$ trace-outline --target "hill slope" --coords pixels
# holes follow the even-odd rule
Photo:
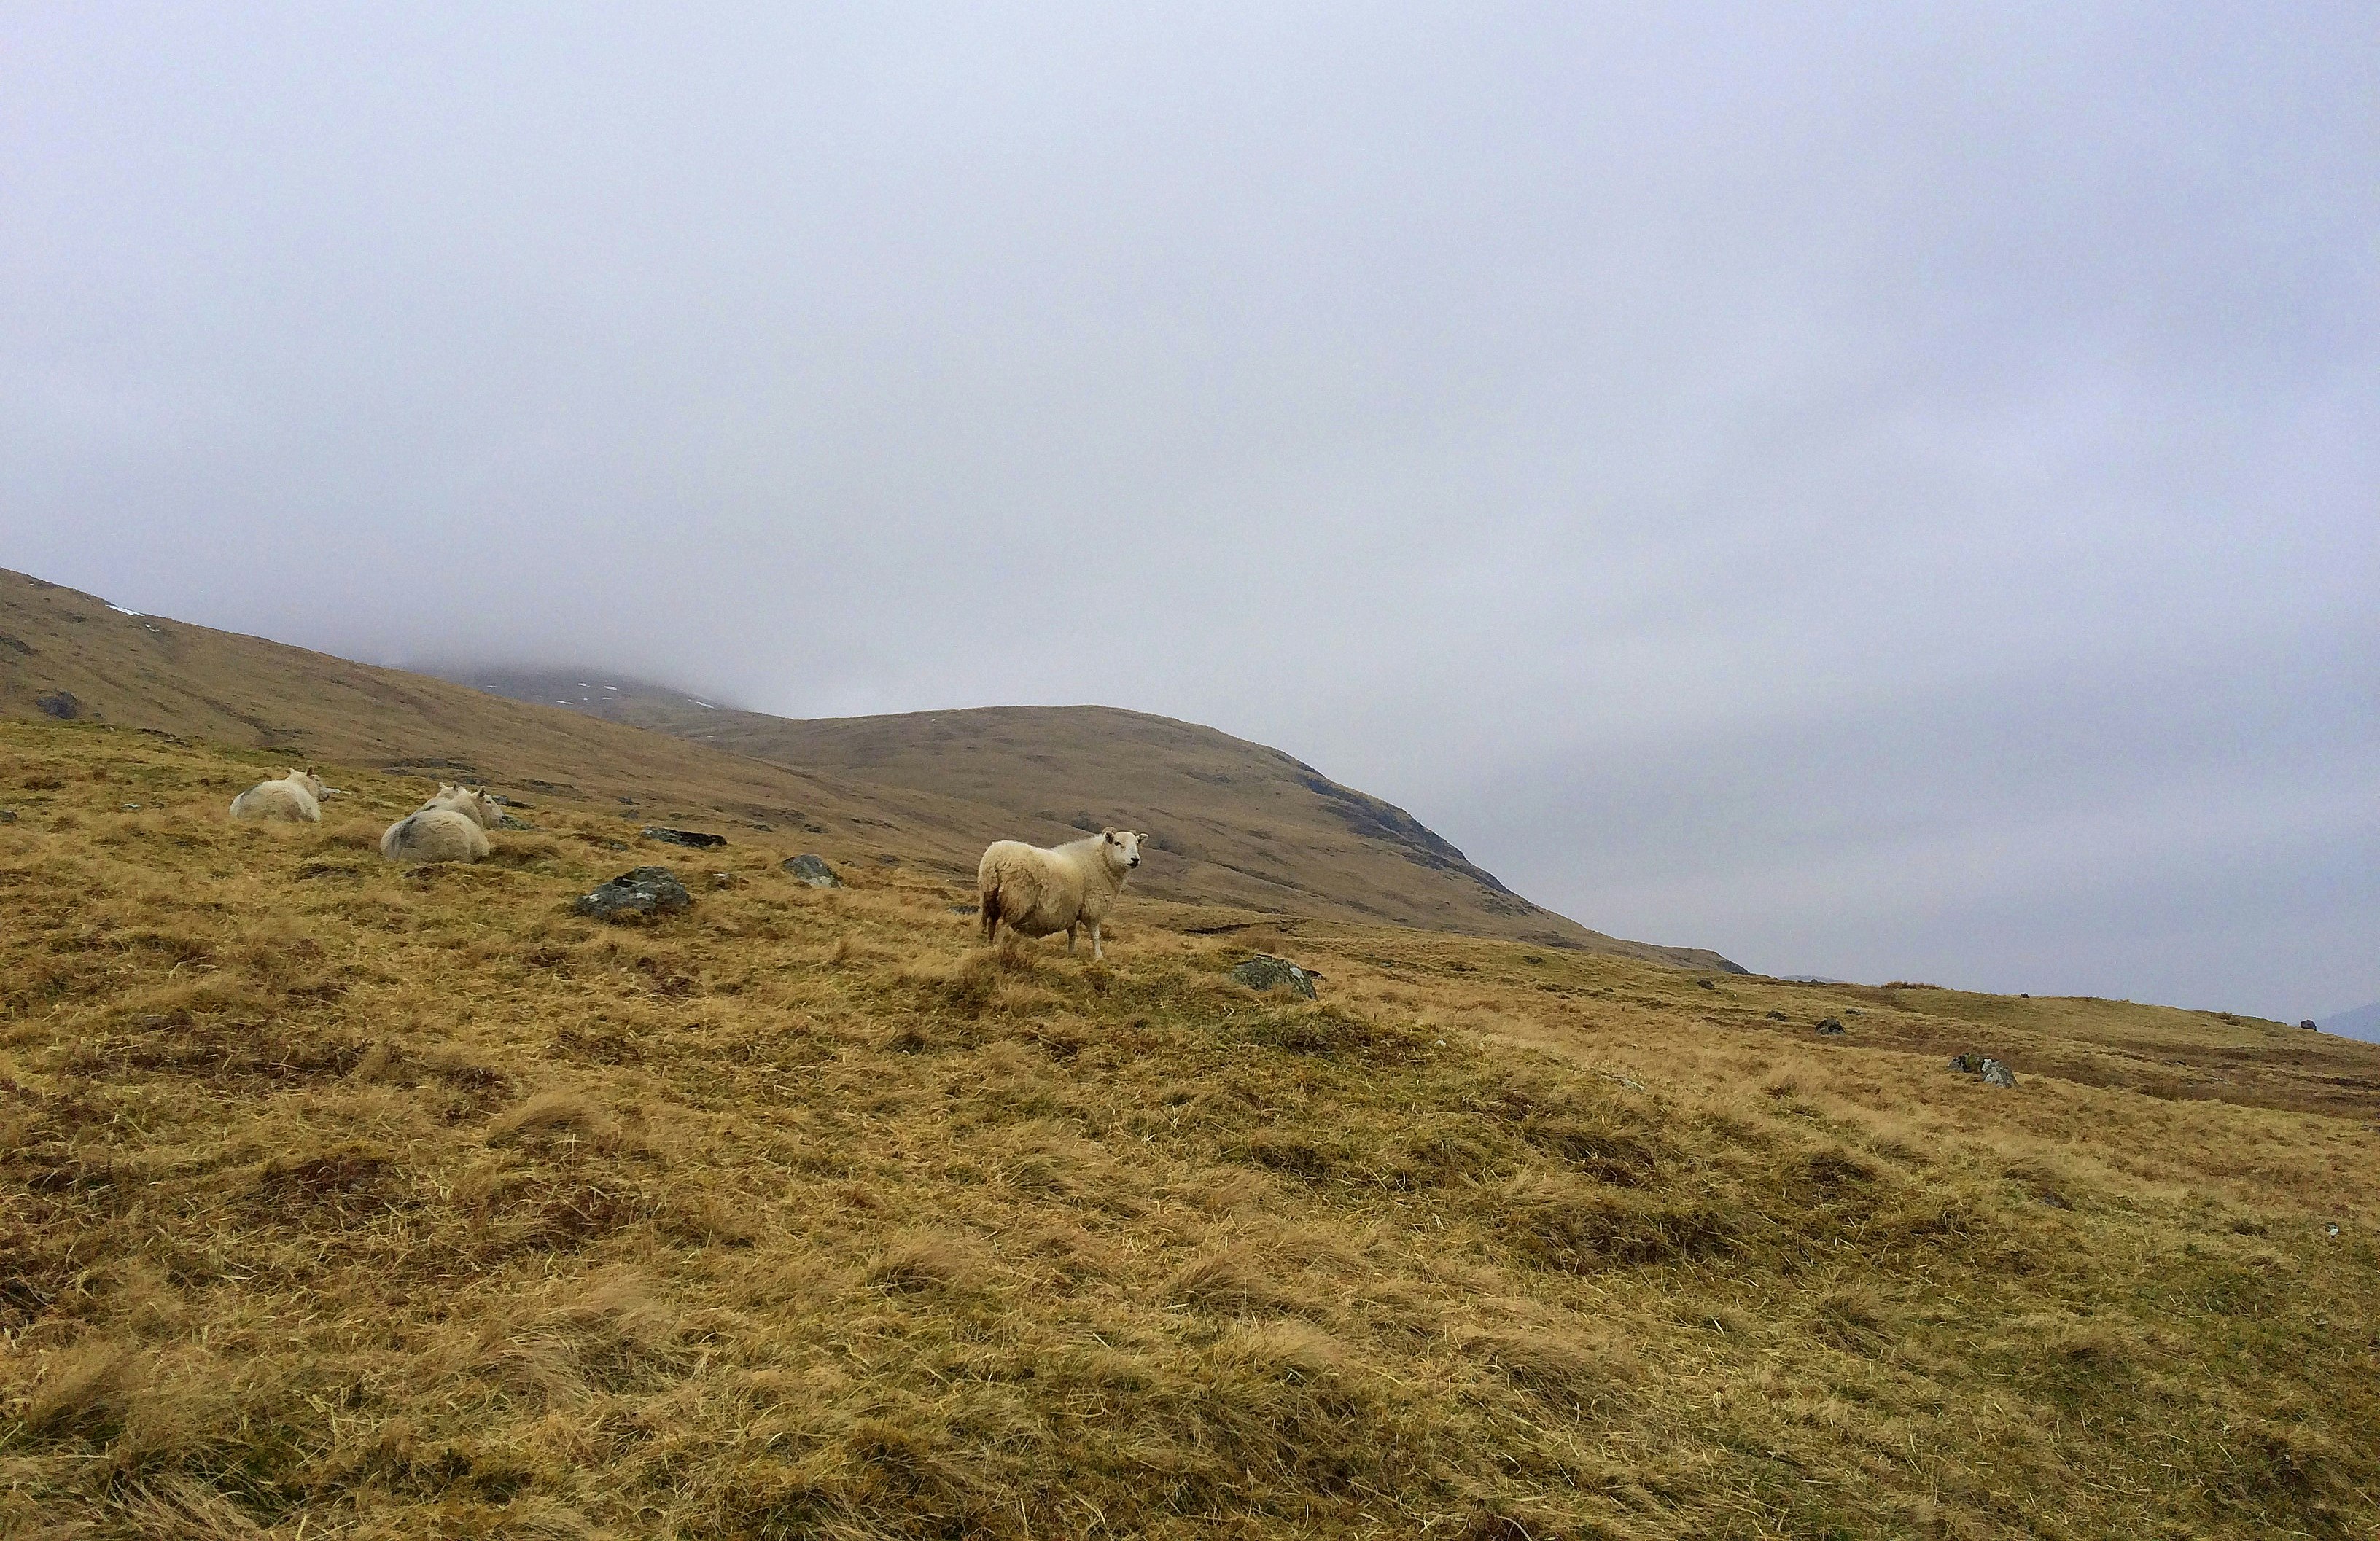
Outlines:
[[[782,765],[799,766],[1006,810],[1015,819],[1094,831],[1107,824],[1148,830],[1160,855],[1142,886],[1154,896],[1514,938],[1548,945],[1635,950],[1526,901],[1400,807],[1336,783],[1283,752],[1184,722],[1106,707],[995,708],[828,720],[792,720],[709,705],[677,692],[577,673],[527,674],[480,671],[455,676],[524,701],[549,701]],[[1679,962],[1711,971],[1742,971],[1708,951],[1663,949]]]
[[[819,757],[752,758],[753,749],[801,750],[766,736],[781,720],[737,716],[746,731],[715,746],[555,706],[515,702],[426,675],[379,668],[252,637],[117,611],[94,597],[0,569],[0,715],[107,722],[441,779],[482,778],[510,797],[625,805],[627,821],[802,830],[832,858],[844,863],[906,862],[953,880],[970,880],[984,844],[1003,835],[1051,844],[1080,833],[1081,808],[1021,796],[1013,746],[953,735],[939,741],[946,757],[984,756],[991,770],[974,776],[954,763],[932,774],[930,746],[872,771],[840,772],[832,734],[815,734]],[[1148,897],[1227,904],[1320,916],[1373,918],[1622,953],[1706,970],[1732,968],[1715,953],[1609,939],[1511,894],[1454,855],[1431,855],[1427,831],[1357,793],[1307,790],[1285,771],[1287,757],[1205,730],[1117,712],[1144,746],[1169,734],[1196,741],[1188,769],[1221,778],[1208,802],[1186,807],[1187,850],[1160,820],[1146,820],[1160,837],[1134,888]],[[1023,748],[1022,756],[1080,752],[1099,773],[1132,755],[1086,734],[1074,742]],[[1358,833],[1337,808],[1377,820],[1378,833]]]
[[[693,909],[638,930],[577,919],[569,899],[624,864],[612,813],[557,806],[477,868],[392,868],[371,842],[419,780],[352,765],[322,828],[233,826],[223,807],[266,757],[75,723],[0,722],[0,1535],[57,1536],[1358,1537],[2368,1535],[2380,1522],[2380,1049],[2267,1023],[2107,1002],[1707,977],[1629,959],[1351,922],[1308,922],[1287,946],[1325,977],[1320,1002],[1258,997],[1234,984],[1207,911],[1135,919],[1097,966],[1042,946],[988,953],[929,874],[869,867],[835,892],[792,885],[769,833],[678,862]],[[1957,1049],[2009,1059],[2014,1089],[1945,1069]]]

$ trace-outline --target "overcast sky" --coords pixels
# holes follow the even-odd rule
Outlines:
[[[373,660],[581,664],[635,673],[790,716],[1087,700],[1172,714],[1271,744],[1408,807],[1524,892],[1615,934],[1716,947],[1756,970],[2135,998],[2299,1018],[2380,998],[2380,48],[2361,0],[2332,6],[1441,6],[628,8],[25,6],[0,11],[0,561],[141,609]]]

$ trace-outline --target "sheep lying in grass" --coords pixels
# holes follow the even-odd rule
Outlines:
[[[416,811],[389,827],[381,840],[381,852],[387,860],[404,862],[478,861],[486,857],[492,850],[485,830],[502,817],[493,798],[482,788],[466,788],[442,783],[439,793]]]
[[[986,944],[996,944],[1003,923],[1015,934],[1036,937],[1066,931],[1070,954],[1075,950],[1077,929],[1087,926],[1093,941],[1095,960],[1102,958],[1100,922],[1112,908],[1131,870],[1139,865],[1140,833],[1106,828],[1099,834],[1052,848],[1037,847],[1016,841],[999,841],[988,848],[978,867],[980,920]]]
[[[230,805],[230,815],[234,819],[321,822],[320,802],[330,791],[310,768],[302,770],[288,769],[281,779],[263,782],[237,796]]]

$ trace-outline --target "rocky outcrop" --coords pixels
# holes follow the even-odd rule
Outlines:
[[[1258,954],[1235,966],[1230,973],[1233,980],[1257,990],[1268,992],[1284,989],[1305,999],[1316,1000],[1315,975],[1288,961],[1272,955]]]
[[[821,856],[809,852],[783,860],[781,865],[783,870],[796,880],[815,888],[838,888],[843,886],[841,880]]]
[[[683,912],[691,907],[691,895],[674,873],[665,867],[644,866],[618,876],[579,898],[573,906],[577,914],[617,923],[635,923],[658,916]]]
[[[647,838],[695,849],[704,849],[722,846],[727,843],[725,837],[712,833],[663,827],[645,827],[641,832]]]

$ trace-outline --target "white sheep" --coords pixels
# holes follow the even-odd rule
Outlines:
[[[989,847],[978,867],[980,922],[986,944],[995,944],[1003,923],[1014,933],[1037,938],[1065,930],[1070,954],[1075,951],[1077,929],[1087,926],[1093,941],[1095,959],[1103,959],[1100,922],[1112,908],[1131,870],[1139,866],[1141,833],[1107,828],[1099,834],[1052,848],[1036,847],[1018,841],[999,841]]]
[[[497,828],[503,816],[498,799],[483,786],[465,787],[455,783],[441,783],[438,793],[423,804],[419,812],[443,808],[462,814],[485,830]]]
[[[303,770],[288,769],[281,779],[263,782],[235,797],[230,806],[230,815],[234,819],[275,820],[321,822],[321,800],[331,791],[309,768]]]
[[[400,862],[478,861],[486,857],[492,849],[485,829],[501,818],[493,800],[483,788],[466,788],[442,784],[439,793],[421,807],[387,828],[379,845],[384,858]]]

